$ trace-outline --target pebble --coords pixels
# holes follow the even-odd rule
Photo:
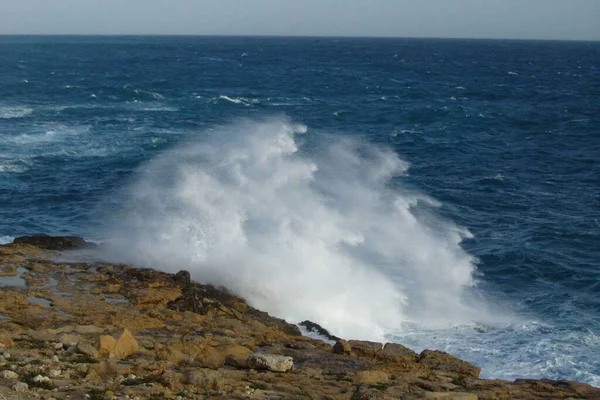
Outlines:
[[[59,362],[59,359],[57,355],[53,355],[55,356],[52,356],[51,361],[56,363]]]
[[[2,372],[2,377],[5,379],[18,379],[19,377],[19,375],[18,374],[14,372],[9,370],[6,370]]]
[[[63,344],[59,342],[60,343],[56,343],[53,345],[54,349],[58,350],[62,350],[64,346],[63,345]]]
[[[2,355],[3,358],[7,359],[11,358],[11,354],[8,352],[4,352]]]

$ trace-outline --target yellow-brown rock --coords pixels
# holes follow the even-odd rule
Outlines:
[[[116,340],[110,335],[101,335],[99,338],[98,351],[100,356],[107,357],[114,357],[114,355],[116,344]]]
[[[114,356],[118,359],[124,359],[128,357],[136,352],[139,346],[138,342],[128,329],[125,329],[116,342],[114,350]]]
[[[368,384],[383,383],[389,381],[389,374],[385,372],[376,370],[369,370],[367,371],[361,371],[357,373],[353,380],[354,384]]]

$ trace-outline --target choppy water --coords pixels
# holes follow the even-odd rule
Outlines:
[[[172,269],[189,268],[199,280],[226,284],[262,308],[291,320],[314,319],[341,336],[396,340],[416,348],[440,348],[483,366],[483,377],[539,377],[574,379],[600,385],[600,134],[600,43],[391,39],[148,37],[0,37],[0,240],[31,233],[72,234],[120,243],[109,257]]]

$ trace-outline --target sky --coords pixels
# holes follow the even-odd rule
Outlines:
[[[0,0],[0,34],[150,34],[341,36],[431,37],[590,40],[600,40],[600,0]]]

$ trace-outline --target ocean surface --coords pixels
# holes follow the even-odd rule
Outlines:
[[[482,376],[498,378],[537,377],[577,380],[600,386],[600,42],[578,42],[394,39],[195,37],[16,37],[0,37],[0,241],[9,242],[14,236],[37,233],[78,235],[112,244],[101,257],[174,271],[187,268],[198,281],[225,285],[263,309],[294,322],[309,319],[344,337],[396,341],[417,349],[434,348],[448,351],[482,367]]]

